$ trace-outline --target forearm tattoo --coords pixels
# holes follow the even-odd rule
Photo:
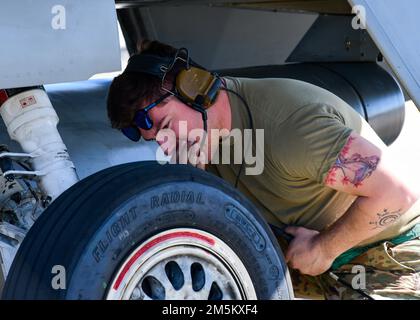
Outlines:
[[[326,184],[331,185],[337,182],[337,172],[342,172],[343,176],[341,183],[345,185],[349,184],[349,183],[357,187],[361,186],[363,181],[370,176],[375,171],[380,160],[381,159],[377,156],[362,157],[359,153],[355,153],[350,156],[348,155],[349,151],[351,145],[355,139],[354,137],[350,137],[344,148],[342,150],[336,161],[333,166],[330,170],[328,175],[326,179]]]
[[[384,228],[394,223],[400,218],[402,214],[402,210],[400,209],[396,211],[391,212],[386,209],[383,210],[385,211],[378,213],[377,214],[377,220],[375,221],[370,222],[370,225],[372,225],[374,230],[375,229],[380,228]]]

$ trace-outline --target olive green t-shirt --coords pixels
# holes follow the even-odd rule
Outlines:
[[[329,226],[347,211],[357,197],[346,193],[339,192],[324,185],[325,178],[353,130],[382,149],[387,147],[366,121],[344,101],[327,90],[302,81],[282,78],[266,79],[226,78],[228,88],[238,93],[247,101],[252,115],[253,129],[264,129],[264,150],[263,155],[264,171],[258,175],[247,175],[243,171],[238,186],[239,190],[251,199],[269,223],[280,226],[284,224],[301,226],[320,231]],[[391,238],[411,228],[419,219],[420,203],[417,203],[393,225],[374,238],[368,240],[363,244]],[[232,128],[247,129],[251,127],[247,109],[236,95],[228,92],[232,115]],[[241,164],[234,164],[232,150],[230,164],[214,164],[209,166],[207,170],[234,184]],[[255,136],[251,150],[255,156]],[[233,139],[228,139],[234,149]]]

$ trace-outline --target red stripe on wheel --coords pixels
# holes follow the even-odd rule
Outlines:
[[[7,101],[9,97],[8,96],[6,90],[0,89],[0,106],[5,102]]]
[[[176,232],[164,235],[157,238],[147,243],[137,251],[124,267],[122,271],[118,277],[113,287],[114,290],[117,290],[121,283],[124,277],[133,264],[148,250],[160,243],[164,241],[170,240],[175,238],[186,237],[193,238],[204,241],[213,246],[216,242],[212,239],[203,235],[186,231],[182,232]]]

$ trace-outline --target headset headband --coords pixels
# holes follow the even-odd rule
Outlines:
[[[164,57],[148,54],[137,54],[130,57],[128,64],[124,72],[140,72],[145,73],[156,76],[162,79],[167,71],[167,70],[172,63],[174,59],[171,57]]]
[[[177,52],[183,49],[187,52],[187,56],[186,58],[178,56],[178,53],[173,57],[164,57],[151,54],[143,53],[136,54],[130,57],[126,68],[124,72],[140,72],[145,73],[159,77],[162,80],[169,68],[173,68],[177,61],[177,59],[181,59],[187,67],[194,66],[204,70],[208,70],[207,69],[198,64],[188,57],[188,52],[186,49],[182,48]]]

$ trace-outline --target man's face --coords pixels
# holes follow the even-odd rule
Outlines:
[[[139,128],[142,136],[145,140],[156,140],[165,154],[173,156],[180,147],[187,145],[189,149],[193,145],[200,141],[199,139],[189,134],[193,129],[198,129],[203,130],[203,123],[201,114],[183,103],[175,97],[171,96],[166,99],[157,106],[153,108],[148,112],[150,117],[153,122],[153,127],[149,130]],[[174,133],[176,139],[168,139],[166,135],[157,134],[159,131],[164,132],[164,130],[169,130]],[[162,136],[166,136],[166,138],[162,138]]]

